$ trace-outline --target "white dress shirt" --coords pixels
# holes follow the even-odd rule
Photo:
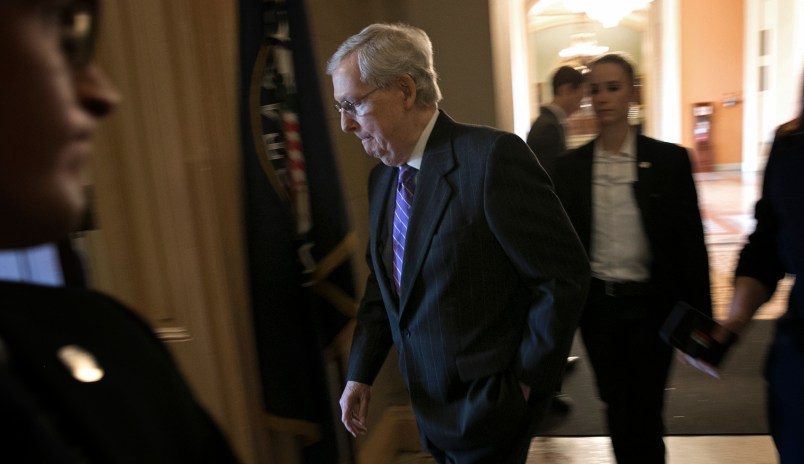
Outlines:
[[[616,152],[604,151],[598,140],[594,148],[592,203],[593,211],[591,234],[590,256],[592,276],[605,281],[621,282],[630,281],[645,282],[650,279],[651,253],[632,186],[637,180],[636,134],[631,129],[621,148]]]
[[[428,123],[422,132],[415,146],[411,155],[406,164],[419,170],[420,170],[425,148],[439,114],[439,110],[436,110]]]

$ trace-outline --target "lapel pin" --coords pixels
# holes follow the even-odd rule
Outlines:
[[[57,351],[57,355],[60,360],[76,380],[86,383],[96,382],[102,379],[104,375],[104,371],[99,365],[97,361],[93,355],[84,349],[76,345],[68,345],[61,348]]]
[[[640,162],[638,166],[639,168],[646,169],[651,167],[651,163],[646,161],[642,161],[644,162]]]

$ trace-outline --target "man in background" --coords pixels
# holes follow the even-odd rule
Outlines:
[[[552,79],[553,100],[540,108],[540,114],[533,124],[527,138],[527,144],[536,155],[545,171],[553,178],[555,159],[567,150],[566,135],[564,126],[566,119],[578,110],[584,93],[583,88],[583,74],[570,66],[562,66],[554,72]]]

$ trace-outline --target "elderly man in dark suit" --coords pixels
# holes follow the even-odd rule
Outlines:
[[[592,276],[586,307],[581,322],[581,334],[596,376],[599,393],[606,405],[609,430],[618,463],[665,463],[663,412],[664,392],[673,350],[659,338],[659,328],[676,301],[683,300],[711,315],[708,259],[689,156],[684,148],[636,134],[636,130],[629,126],[628,113],[634,92],[634,73],[632,65],[620,55],[604,55],[593,63],[587,80],[601,133],[595,140],[559,158],[554,179],[556,190],[590,257]]]
[[[567,150],[566,135],[564,124],[565,120],[579,109],[583,94],[583,76],[581,72],[569,66],[562,66],[555,71],[552,78],[553,100],[540,108],[540,114],[533,124],[527,138],[527,144],[536,155],[545,171],[552,177],[554,173],[555,160]]]
[[[440,95],[433,66],[431,41],[422,30],[404,25],[374,24],[346,40],[328,62],[343,131],[356,134],[368,154],[383,161],[372,172],[369,179],[370,235],[367,256],[370,273],[357,319],[348,371],[348,381],[340,401],[344,425],[354,435],[366,432],[365,421],[373,381],[393,343],[398,348],[400,369],[410,393],[423,444],[439,462],[525,462],[533,422],[544,414],[563,368],[588,285],[588,261],[548,178],[524,142],[515,135],[489,128],[459,124],[437,108]]]

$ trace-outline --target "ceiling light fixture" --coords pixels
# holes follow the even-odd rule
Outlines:
[[[567,59],[581,57],[592,57],[603,54],[609,50],[609,47],[605,46],[598,46],[593,33],[578,33],[571,36],[571,43],[570,47],[564,48],[559,53],[559,57]]]
[[[646,8],[653,0],[608,0],[604,1],[598,0],[564,0],[564,3],[567,8],[577,13],[585,13],[588,17],[601,23],[606,28],[614,27],[618,25],[620,21],[634,11]]]

